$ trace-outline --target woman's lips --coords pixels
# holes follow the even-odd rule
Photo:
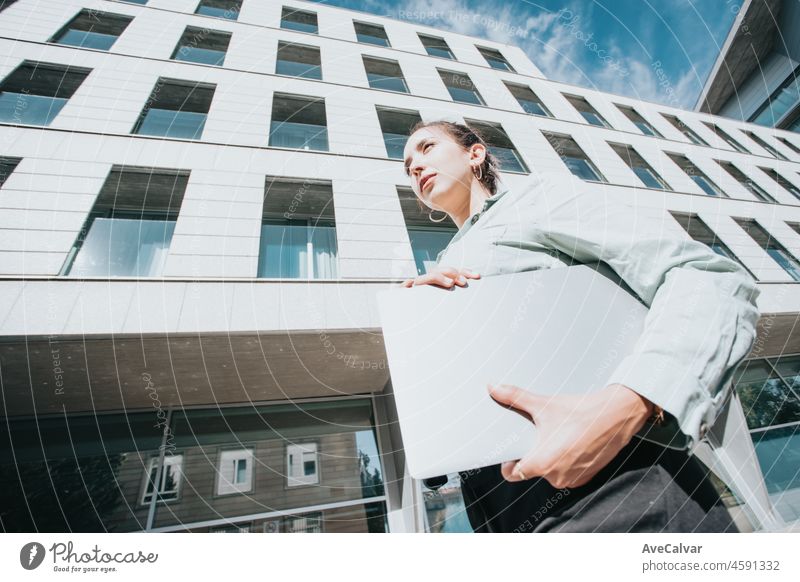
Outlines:
[[[428,184],[430,184],[435,177],[437,175],[433,174],[430,174],[432,175],[427,176],[422,179],[420,187],[421,191],[424,191]]]

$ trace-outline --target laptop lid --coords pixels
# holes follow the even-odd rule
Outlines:
[[[409,472],[413,478],[421,479],[522,458],[536,443],[536,429],[527,416],[496,403],[489,395],[486,384],[512,384],[540,394],[579,394],[604,387],[609,375],[632,349],[642,330],[647,309],[639,300],[595,268],[580,265],[563,268],[522,272],[468,281],[468,286],[445,289],[429,285],[383,290],[377,296],[387,357]]]

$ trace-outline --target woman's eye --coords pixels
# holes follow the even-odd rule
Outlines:
[[[433,144],[431,143],[427,143],[423,148],[423,152],[425,152],[427,151],[430,146],[431,148]]]

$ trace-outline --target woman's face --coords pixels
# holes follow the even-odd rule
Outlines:
[[[406,172],[410,176],[413,191],[429,208],[446,211],[458,208],[469,198],[472,177],[471,154],[454,141],[452,137],[440,128],[434,126],[419,129],[410,136],[404,150]]]

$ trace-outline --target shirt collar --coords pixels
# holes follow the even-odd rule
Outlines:
[[[507,193],[509,189],[503,185],[498,185],[498,191],[492,196],[486,199],[484,203],[482,212],[484,212],[494,204]]]

